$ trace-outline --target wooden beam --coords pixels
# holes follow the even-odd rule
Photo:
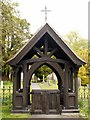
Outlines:
[[[48,48],[48,52],[51,52],[53,49],[52,48]],[[44,49],[42,48],[38,49],[42,52],[44,52]]]
[[[41,57],[43,56],[43,54],[35,45],[33,49],[38,52]]]
[[[38,57],[40,58],[41,56],[38,52],[35,53],[37,56]]]
[[[46,62],[44,61],[48,62],[46,61],[53,62],[54,62],[66,64],[66,62],[69,66],[70,63],[67,61],[60,59],[56,59],[50,58],[46,56],[45,56],[41,58],[40,58],[27,59],[27,60],[22,61],[22,63],[20,64],[27,63],[27,64],[29,63],[42,62]]]
[[[50,57],[59,49],[56,48],[51,51],[51,53],[46,57]]]
[[[48,51],[48,42],[46,38],[45,36],[45,38],[44,49],[44,54],[46,55]]]

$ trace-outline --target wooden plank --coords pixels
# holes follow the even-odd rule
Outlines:
[[[37,113],[46,114],[60,114],[61,110],[60,112],[61,108],[60,110],[60,92],[57,90],[33,90],[32,95],[32,105],[31,110],[32,108],[32,114],[39,114]]]
[[[33,49],[38,52],[41,57],[43,56],[43,53],[39,50],[40,49],[35,46],[33,48]]]
[[[59,49],[56,48],[51,51],[51,53],[46,57],[50,57]]]

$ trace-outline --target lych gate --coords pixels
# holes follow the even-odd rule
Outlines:
[[[50,26],[46,23],[27,43],[12,59],[8,61],[8,65],[9,64],[12,66],[13,70],[13,108],[12,107],[13,112],[27,112],[28,108],[28,106],[31,106],[31,111],[32,113],[36,113],[36,111],[40,112],[41,109],[41,113],[54,113],[52,111],[56,109],[56,111],[55,113],[59,113],[61,107],[62,105],[62,111],[63,109],[67,110],[73,108],[71,109],[77,110],[78,108],[78,83],[77,76],[79,67],[86,63],[83,61],[75,55],[75,54],[64,42]],[[58,90],[46,91],[43,90],[35,91],[30,92],[31,79],[33,74],[38,68],[42,66],[42,65],[46,65],[50,67],[55,73],[57,77],[58,81]],[[34,94],[32,96],[33,99],[31,104],[30,102],[30,94]],[[21,73],[23,76],[23,87],[21,84]],[[44,105],[39,105],[39,103],[43,104]],[[38,100],[38,106],[37,104],[36,100],[37,102]],[[56,98],[54,97],[52,96],[56,96]],[[51,102],[53,103],[51,106]],[[49,93],[49,98],[48,96]]]

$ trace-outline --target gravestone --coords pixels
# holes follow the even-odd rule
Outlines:
[[[3,81],[1,81],[1,89],[3,89]]]

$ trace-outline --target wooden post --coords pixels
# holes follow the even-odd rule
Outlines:
[[[71,89],[73,92],[73,69],[71,69],[71,74],[70,78],[71,82]]]
[[[30,81],[28,88],[28,105],[32,104],[30,102],[30,89],[31,83]]]
[[[23,78],[23,108],[25,109],[27,107],[28,103],[28,97],[27,84],[27,80],[28,82],[27,77],[27,64],[25,62],[23,68],[24,73]]]
[[[78,69],[80,68],[76,68],[75,71],[75,108],[78,109],[78,75],[77,77],[78,73]]]
[[[17,89],[16,90],[17,86],[17,67],[15,65],[13,68],[13,91],[12,100],[13,108],[11,109],[15,110],[16,106],[15,105],[15,97]]]
[[[67,108],[68,108],[68,65],[65,65],[65,69],[64,78],[64,107]]]

